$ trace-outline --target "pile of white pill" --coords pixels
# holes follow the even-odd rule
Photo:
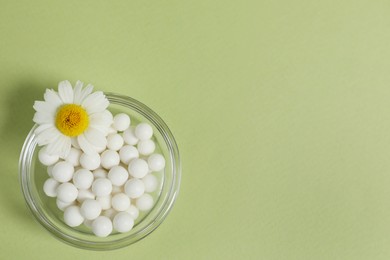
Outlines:
[[[77,144],[73,144],[69,155],[63,159],[53,155],[49,155],[44,148],[39,151],[38,158],[43,165],[47,166],[48,177],[43,186],[43,191],[47,196],[56,198],[57,207],[64,212],[64,222],[71,227],[76,227],[83,224],[91,229],[96,236],[105,237],[111,234],[114,230],[121,233],[127,232],[132,229],[140,211],[145,212],[149,211],[154,205],[154,199],[150,194],[158,188],[159,182],[154,174],[161,171],[165,168],[165,159],[161,154],[155,153],[156,146],[153,140],[153,129],[148,123],[140,123],[133,128],[130,117],[126,114],[121,113],[112,118],[113,123],[107,138],[107,145],[98,149],[95,154],[86,154],[81,151]]]

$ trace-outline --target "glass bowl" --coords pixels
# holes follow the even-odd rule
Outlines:
[[[85,249],[100,250],[109,250],[124,247],[136,242],[145,237],[157,228],[163,221],[171,209],[178,194],[180,184],[181,170],[181,166],[178,148],[172,133],[164,122],[158,115],[145,105],[138,101],[128,97],[112,93],[105,93],[110,103],[109,110],[114,114],[121,112],[127,113],[135,123],[142,122],[147,122],[153,127],[154,133],[154,140],[156,144],[156,152],[160,153],[165,157],[166,163],[165,170],[154,175],[159,179],[160,185],[156,192],[151,194],[155,200],[154,207],[149,211],[140,215],[135,222],[133,229],[126,233],[113,233],[107,237],[103,238],[97,237],[86,227],[82,225],[76,228],[72,228],[66,225],[63,220],[63,212],[58,209],[56,205],[55,198],[50,198],[45,195],[43,191],[43,183],[49,177],[46,171],[46,167],[41,164],[38,159],[38,148],[34,132],[36,125],[32,128],[26,139],[21,152],[19,164],[19,175],[22,191],[27,205],[35,219],[47,230],[58,239],[73,246]]]

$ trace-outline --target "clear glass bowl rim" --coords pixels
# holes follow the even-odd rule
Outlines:
[[[124,247],[134,243],[144,238],[156,229],[164,220],[172,208],[179,192],[181,176],[181,164],[179,152],[177,144],[172,133],[164,121],[150,108],[137,100],[127,96],[109,92],[105,92],[105,95],[112,104],[126,107],[133,110],[149,120],[160,133],[164,140],[167,146],[172,166],[172,180],[170,188],[167,195],[167,199],[155,216],[143,229],[138,232],[118,241],[96,242],[81,241],[74,237],[71,237],[55,228],[45,220],[38,210],[31,193],[31,188],[29,184],[27,176],[30,170],[32,155],[36,147],[36,143],[34,131],[38,125],[33,126],[25,140],[24,144],[21,151],[19,162],[19,180],[24,198],[28,208],[36,220],[47,230],[58,239],[73,246],[84,249],[99,250],[110,250]]]

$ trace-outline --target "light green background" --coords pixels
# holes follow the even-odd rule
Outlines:
[[[0,1],[0,114],[1,160],[0,203],[0,259],[309,259],[390,259],[390,3],[384,0],[350,1],[207,0],[187,1]],[[32,125],[33,101],[42,98],[44,88],[56,86],[63,79],[93,83],[97,89],[125,94],[144,102],[161,115],[175,135],[182,155],[183,175],[180,195],[173,210],[164,223],[147,238],[127,248],[109,252],[96,252],[77,249],[59,242],[36,223],[27,211],[19,187],[17,173],[18,156],[25,137]]]

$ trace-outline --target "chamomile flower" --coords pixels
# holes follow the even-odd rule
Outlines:
[[[44,101],[35,101],[34,108],[36,112],[33,119],[34,122],[39,125],[35,130],[37,143],[41,146],[45,145],[47,153],[59,155],[62,159],[68,155],[72,145],[82,150],[88,154],[95,153],[98,148],[106,147],[107,142],[106,139],[112,120],[112,115],[107,109],[109,102],[106,97],[101,91],[93,92],[93,86],[89,84],[84,88],[82,82],[78,81],[73,89],[69,81],[61,81],[58,86],[58,93],[51,89],[47,89],[44,95]]]

